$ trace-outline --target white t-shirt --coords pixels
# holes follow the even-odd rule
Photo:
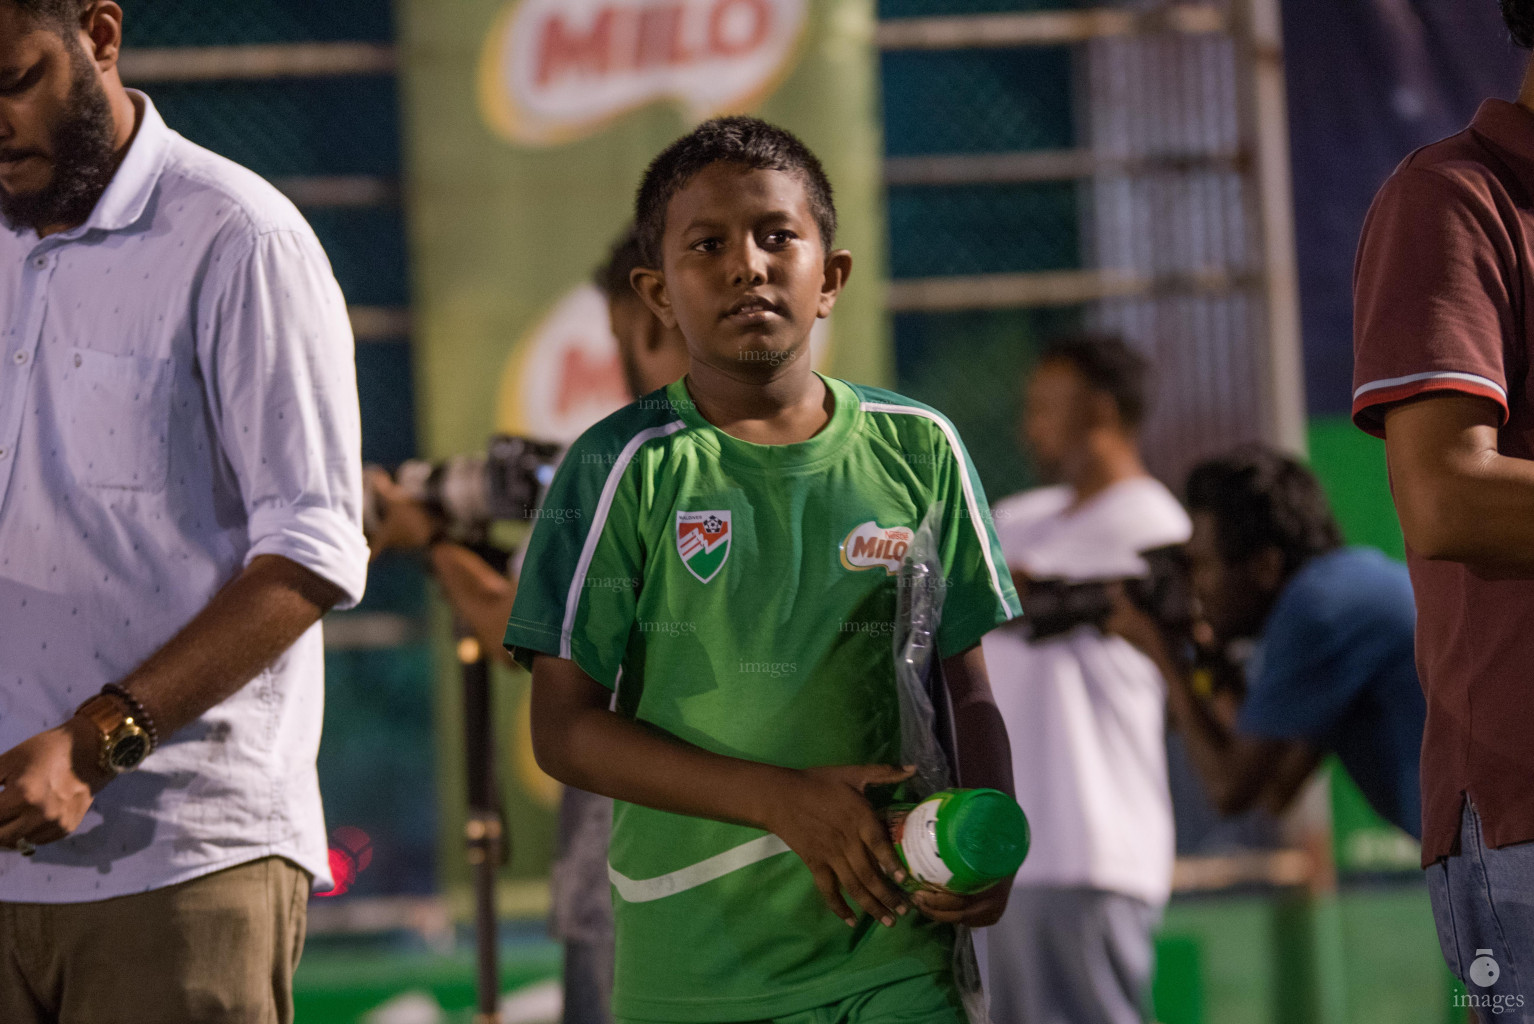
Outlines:
[[[1164,741],[1165,684],[1152,662],[1119,637],[1106,637],[1089,625],[1033,645],[1017,625],[1010,624],[986,634],[984,648],[989,677],[1010,736],[1017,796],[1033,827],[1033,846],[1015,882],[1020,886],[1082,886],[1129,894],[1159,908],[1169,897],[1175,841]],[[1073,511],[1067,511],[1074,495],[1069,487],[1044,488],[1015,495],[993,505],[996,531],[1008,564],[1035,577],[1103,578],[1144,573],[1140,552],[1188,540],[1190,519],[1172,494],[1159,481],[1145,477],[1120,482]]]

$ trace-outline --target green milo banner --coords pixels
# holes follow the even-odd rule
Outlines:
[[[711,115],[748,112],[783,125],[801,136],[821,157],[834,183],[842,227],[837,243],[855,254],[850,288],[813,340],[815,365],[828,373],[878,385],[889,381],[890,348],[883,306],[884,262],[874,0],[399,0],[420,436],[429,457],[480,450],[494,431],[565,442],[628,400],[601,293],[589,281],[631,215],[632,196],[647,162],[665,145]],[[507,796],[517,848],[514,874],[531,878],[545,873],[556,786],[537,772],[526,743],[526,677],[497,690],[507,710]],[[461,806],[456,711],[448,698],[440,731],[445,819]],[[444,820],[444,864],[461,862],[456,822]],[[444,661],[444,688],[454,678]]]

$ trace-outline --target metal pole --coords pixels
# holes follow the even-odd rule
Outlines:
[[[477,967],[477,1005],[473,1024],[499,1024],[498,932],[496,899],[497,875],[505,851],[503,823],[497,795],[489,663],[474,637],[462,637],[456,651],[462,670],[468,805],[466,829],[467,857],[473,873]]]
[[[1254,154],[1253,193],[1248,208],[1255,213],[1258,226],[1266,326],[1264,436],[1269,443],[1301,456],[1308,451],[1306,411],[1285,80],[1280,13],[1277,0],[1237,0],[1234,6],[1243,148]]]

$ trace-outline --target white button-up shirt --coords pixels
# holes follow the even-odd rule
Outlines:
[[[258,554],[284,555],[340,587],[354,605],[364,588],[368,552],[360,527],[360,428],[351,332],[343,297],[317,238],[292,204],[258,176],[189,142],[167,127],[145,95],[133,92],[141,123],[130,150],[86,225],[46,238],[0,225],[0,751],[68,719],[76,706],[158,650]],[[317,624],[267,670],[230,698],[163,742],[141,767],[104,787],[77,832],[27,858],[0,850],[0,901],[66,903],[138,894],[272,854],[289,858],[329,886],[327,842],[316,772],[323,703],[323,639]]]

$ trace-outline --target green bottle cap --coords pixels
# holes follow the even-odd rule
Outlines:
[[[1014,798],[994,789],[954,790],[939,811],[937,825],[938,846],[943,860],[955,874],[948,886],[956,891],[979,891],[1014,873],[1024,861],[1030,846],[1030,829],[1023,811]]]

